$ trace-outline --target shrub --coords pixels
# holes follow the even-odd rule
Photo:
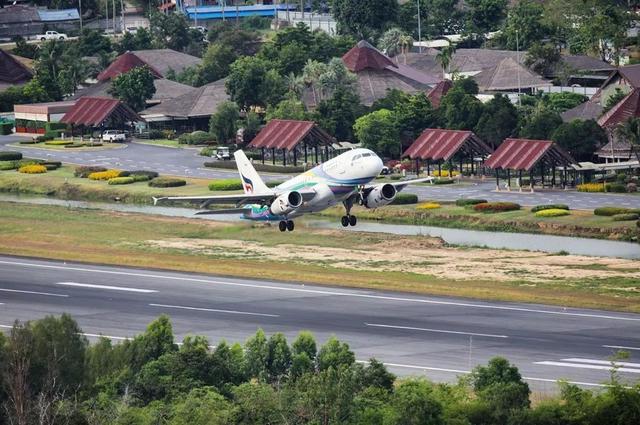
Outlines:
[[[0,161],[10,161],[19,160],[23,158],[23,156],[21,152],[11,151],[0,151]]]
[[[594,210],[594,214],[600,216],[612,216],[620,214],[624,214],[628,213],[633,212],[633,211],[627,208],[621,207],[599,207]]]
[[[475,211],[489,213],[493,213],[511,211],[518,210],[522,207],[519,204],[511,202],[488,202],[474,205],[473,208]]]
[[[18,167],[15,161],[0,161],[0,171],[13,170],[17,168],[19,168]]]
[[[34,165],[41,164],[42,160],[36,159],[26,158],[24,158],[18,161],[15,161],[16,167],[17,168],[27,165]]]
[[[22,173],[31,174],[37,174],[46,173],[48,169],[44,166],[39,164],[30,164],[32,165],[27,165],[21,166],[18,170],[18,172]]]
[[[116,177],[108,180],[108,184],[111,185],[118,185],[131,184],[135,182],[134,178],[132,177]]]
[[[4,122],[0,123],[0,135],[7,135],[11,134],[13,126],[13,124],[8,122]]]
[[[199,155],[209,157],[211,157],[215,151],[216,150],[212,147],[205,147],[200,150]]]
[[[203,144],[215,141],[215,137],[209,133],[202,131],[195,131],[189,134],[182,134],[178,139],[179,144],[188,144],[192,145]]]
[[[163,137],[166,139],[171,140],[175,139],[176,133],[174,130],[166,129],[167,130],[162,130]]]
[[[80,166],[75,168],[74,173],[74,177],[86,178],[92,173],[107,171],[107,168],[99,166]]]
[[[544,218],[553,217],[558,217],[563,216],[570,215],[570,213],[568,209],[560,208],[549,208],[547,209],[539,210],[535,212],[535,216],[538,217]]]
[[[72,145],[73,143],[72,141],[68,140],[48,140],[50,141],[45,141],[44,145],[55,146],[63,146]]]
[[[626,185],[623,183],[611,183],[606,185],[607,189],[608,192],[619,193],[625,193],[627,192]]]
[[[414,194],[410,194],[398,193],[394,199],[391,203],[393,205],[397,205],[416,204],[418,201],[418,197]]]
[[[128,172],[130,176],[148,176],[149,180],[155,178],[159,176],[159,173],[154,171],[146,170],[134,170]]]
[[[53,164],[43,164],[45,163],[41,164],[41,165],[45,166],[48,171],[57,170],[55,169],[59,168],[59,167]]]
[[[40,135],[35,138],[35,142],[37,143],[41,143],[45,142],[45,143],[54,139],[55,138],[44,135]]]
[[[19,141],[19,144],[24,145],[36,144],[40,142],[36,139],[25,139],[27,140],[23,140]]]
[[[140,174],[133,174],[128,178],[132,178],[135,182],[141,182],[148,181],[152,179],[153,178],[148,175]]]
[[[456,205],[459,206],[471,206],[487,202],[487,200],[483,199],[463,198],[465,199],[460,199],[456,200]]]
[[[163,188],[170,187],[177,187],[186,185],[186,181],[182,179],[174,178],[162,177],[158,177],[150,181],[148,185],[151,187]]]
[[[162,131],[160,130],[150,130],[148,133],[148,138],[151,139],[160,139],[164,138],[164,135]]]
[[[89,180],[109,180],[117,177],[121,177],[121,172],[122,171],[116,170],[105,170],[107,171],[95,172],[94,172],[88,175]]]
[[[402,179],[402,175],[394,174],[395,175],[391,175],[388,177],[392,180],[396,181]]]
[[[457,171],[453,171],[443,170],[439,171],[435,170],[431,172],[431,175],[435,177],[454,177],[459,175],[461,174]]]
[[[263,172],[286,173],[293,173],[298,174],[303,172],[309,169],[302,166],[293,166],[287,165],[287,166],[267,164],[258,163],[254,163],[253,165],[257,172]],[[229,169],[237,171],[237,166],[234,160],[227,161],[218,161],[204,162],[204,166],[210,168],[214,168]]]
[[[59,161],[45,161],[41,162],[41,165],[46,165],[44,166],[50,165],[54,166],[57,168],[61,167],[62,165],[63,164]]]
[[[557,209],[562,210],[568,210],[570,209],[568,205],[562,204],[549,204],[545,205],[541,205],[535,206],[531,209],[531,212],[535,213],[540,211],[547,210]]]
[[[209,185],[209,190],[214,191],[224,191],[239,190],[243,189],[242,182],[238,179],[217,179],[219,180],[212,181]]]
[[[433,181],[433,184],[437,185],[452,184],[456,182],[452,179],[438,178]]]
[[[420,210],[429,210],[441,208],[441,206],[439,203],[431,202],[426,202],[428,203],[423,203],[419,204],[416,208]]]
[[[637,220],[640,218],[640,214],[636,213],[625,213],[621,214],[617,214],[612,216],[612,220],[615,221],[630,221]]]
[[[61,133],[65,131],[62,130],[51,130],[45,132],[44,137],[50,140],[52,140],[61,137]]]
[[[626,188],[627,192],[632,193],[637,192],[638,190],[637,184],[632,182],[628,183],[627,182]]]
[[[601,183],[583,183],[585,184],[580,184],[576,187],[578,191],[583,192],[592,192],[590,193],[599,192],[604,192],[604,185]]]

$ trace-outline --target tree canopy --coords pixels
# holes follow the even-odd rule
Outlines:
[[[154,84],[154,76],[146,65],[141,67],[137,67],[126,73],[121,74],[112,80],[112,86],[111,90],[112,94],[136,111],[144,109],[147,100],[152,98],[156,90]]]

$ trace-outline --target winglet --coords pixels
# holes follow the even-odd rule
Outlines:
[[[155,206],[159,203],[158,202],[163,200],[167,198],[164,197],[152,197],[153,201],[153,205]]]

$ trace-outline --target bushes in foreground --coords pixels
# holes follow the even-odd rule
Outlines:
[[[43,165],[37,164],[32,164],[30,165],[25,165],[18,168],[18,172],[28,174],[39,174],[46,173],[47,171],[47,167]]]
[[[398,193],[394,199],[391,203],[391,205],[401,205],[414,204],[418,203],[418,199],[417,195],[413,194],[403,193]]]
[[[569,209],[562,209],[548,208],[550,209],[545,209],[537,211],[534,215],[537,217],[544,218],[557,217],[570,215],[570,211],[567,210]]]
[[[12,161],[19,160],[23,158],[23,156],[21,152],[11,151],[0,151],[0,161]]]
[[[147,184],[151,187],[161,188],[186,186],[186,180],[175,178],[163,177],[159,177],[152,180]]]
[[[116,178],[109,179],[108,182],[109,185],[118,185],[131,184],[135,182],[135,179],[132,177],[114,177]]]
[[[462,198],[464,199],[460,199],[456,200],[455,204],[458,206],[471,206],[483,203],[489,202],[485,199],[484,199]]]
[[[485,203],[480,203],[473,206],[473,208],[475,211],[487,213],[497,213],[502,212],[519,210],[521,207],[519,204],[511,202],[489,202]]]
[[[547,204],[545,205],[540,205],[534,206],[531,210],[531,212],[535,213],[540,211],[554,209],[564,210],[568,210],[570,209],[568,205],[564,204]]]
[[[622,207],[617,207],[608,206],[604,207],[599,207],[594,210],[594,214],[600,216],[612,216],[620,214],[633,213],[640,212],[639,210]]]
[[[225,191],[242,190],[243,188],[242,182],[238,179],[218,179],[211,182],[208,186],[209,190],[214,191]]]
[[[615,221],[630,221],[637,220],[640,218],[640,214],[636,213],[625,213],[621,214],[617,214],[612,216],[612,220]]]
[[[126,177],[120,170],[116,170],[110,169],[112,170],[108,170],[99,172],[94,172],[88,175],[89,180],[108,180],[119,177]]]
[[[80,166],[75,168],[74,173],[74,177],[87,178],[90,174],[94,173],[107,171],[107,168],[99,166]]]

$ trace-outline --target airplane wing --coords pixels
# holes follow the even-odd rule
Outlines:
[[[384,184],[390,184],[395,187],[398,192],[402,191],[406,186],[419,183],[426,182],[431,182],[435,179],[429,175],[428,177],[409,180],[390,182]],[[367,193],[377,185],[376,184],[372,185],[364,186],[364,192]]]
[[[239,207],[243,205],[252,204],[270,205],[280,194],[276,193],[263,194],[259,195],[253,194],[246,194],[241,194],[226,195],[212,196],[197,196],[175,197],[153,197],[154,205],[156,205],[160,202],[181,202],[179,201],[187,202],[200,203],[200,208],[205,208],[213,204],[233,204]],[[308,201],[314,198],[316,193],[312,191],[304,191],[299,193],[302,197],[303,201]]]
[[[247,211],[250,211],[250,208],[228,208],[226,209],[222,209],[208,210],[196,212],[195,215],[215,215],[234,214],[243,213]]]

